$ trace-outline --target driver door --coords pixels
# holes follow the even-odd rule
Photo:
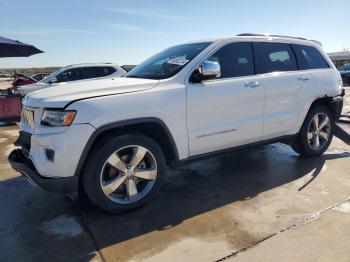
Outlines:
[[[221,68],[221,75],[219,78],[198,83],[189,82],[186,87],[187,93],[187,123],[189,139],[189,146],[190,156],[216,151],[242,145],[256,142],[262,140],[263,126],[264,88],[261,84],[261,77],[255,75],[254,57],[252,44],[247,42],[240,42],[227,44],[211,56],[208,60],[218,62]]]

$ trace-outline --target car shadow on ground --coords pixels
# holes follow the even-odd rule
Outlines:
[[[102,211],[98,209],[79,205],[62,196],[45,192],[28,184],[22,177],[17,177],[0,181],[0,205],[2,210],[0,234],[1,254],[7,254],[6,258],[15,258],[26,257],[37,261],[45,258],[49,253],[52,261],[66,260],[68,253],[73,261],[84,261],[92,259],[95,248],[100,250],[115,246],[117,256],[116,260],[124,260],[138,253],[142,253],[154,248],[158,248],[178,234],[177,230],[172,230],[190,219],[239,201],[243,202],[265,191],[276,188],[311,174],[311,179],[298,189],[302,190],[307,186],[320,174],[325,162],[329,160],[350,157],[349,153],[334,154],[328,153],[318,158],[306,159],[299,157],[287,146],[276,144],[245,152],[218,157],[194,163],[175,170],[170,170],[159,196],[146,206],[124,214],[114,215]],[[203,221],[194,227],[206,229],[211,223],[210,218],[204,216]],[[57,235],[45,232],[46,225],[51,225],[53,220],[54,233],[61,230]],[[76,223],[80,225],[83,233],[74,236],[70,230],[77,231]],[[190,235],[193,225],[185,227],[181,234]],[[152,234],[161,232],[170,232],[163,236],[163,241]],[[135,245],[128,246],[128,240],[142,239]]]
[[[163,187],[160,196],[144,207],[125,214],[117,215],[108,214],[97,209],[83,209],[82,216],[97,243],[98,249],[100,249],[128,241],[156,231],[162,231],[171,229],[191,218],[233,203],[237,201],[243,201],[251,198],[265,191],[278,187],[296,180],[311,173],[312,179],[298,189],[301,190],[310,184],[319,174],[327,160],[350,157],[350,153],[334,154],[327,154],[320,157],[307,159],[299,157],[286,146],[282,145],[271,145],[251,151],[198,162],[175,171],[170,171],[167,181]],[[134,247],[133,252],[147,251],[154,243],[148,238],[149,244],[144,244],[139,248]],[[207,221],[208,226],[211,221]]]

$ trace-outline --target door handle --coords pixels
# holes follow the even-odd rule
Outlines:
[[[306,81],[310,79],[304,76],[300,76],[299,75],[298,80],[302,81]]]
[[[245,82],[245,87],[254,88],[260,86],[260,83],[256,81],[251,81],[246,83]]]

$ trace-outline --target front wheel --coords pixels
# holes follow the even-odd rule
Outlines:
[[[300,154],[301,156],[310,157],[314,157],[322,155],[328,148],[333,138],[334,122],[332,115],[329,109],[325,106],[320,105],[312,108],[306,117],[302,126],[297,136],[292,145],[293,150]]]
[[[94,204],[107,211],[115,213],[119,213],[142,206],[151,200],[158,192],[162,183],[165,171],[165,159],[162,151],[158,144],[148,137],[141,135],[124,135],[119,137],[107,139],[99,143],[90,155],[85,173],[83,177],[83,183],[85,191]]]

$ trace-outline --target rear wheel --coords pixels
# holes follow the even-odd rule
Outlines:
[[[328,108],[324,106],[320,105],[312,108],[306,117],[297,137],[292,145],[293,150],[303,156],[308,157],[313,157],[322,155],[328,148],[332,140],[333,136],[334,123],[332,115]]]
[[[83,179],[83,184],[88,197],[99,207],[107,211],[115,213],[120,213],[143,205],[150,201],[156,194],[159,190],[162,182],[165,171],[165,159],[162,151],[158,144],[148,137],[141,135],[125,135],[115,138],[107,139],[100,143],[92,153],[88,161],[87,167]]]

